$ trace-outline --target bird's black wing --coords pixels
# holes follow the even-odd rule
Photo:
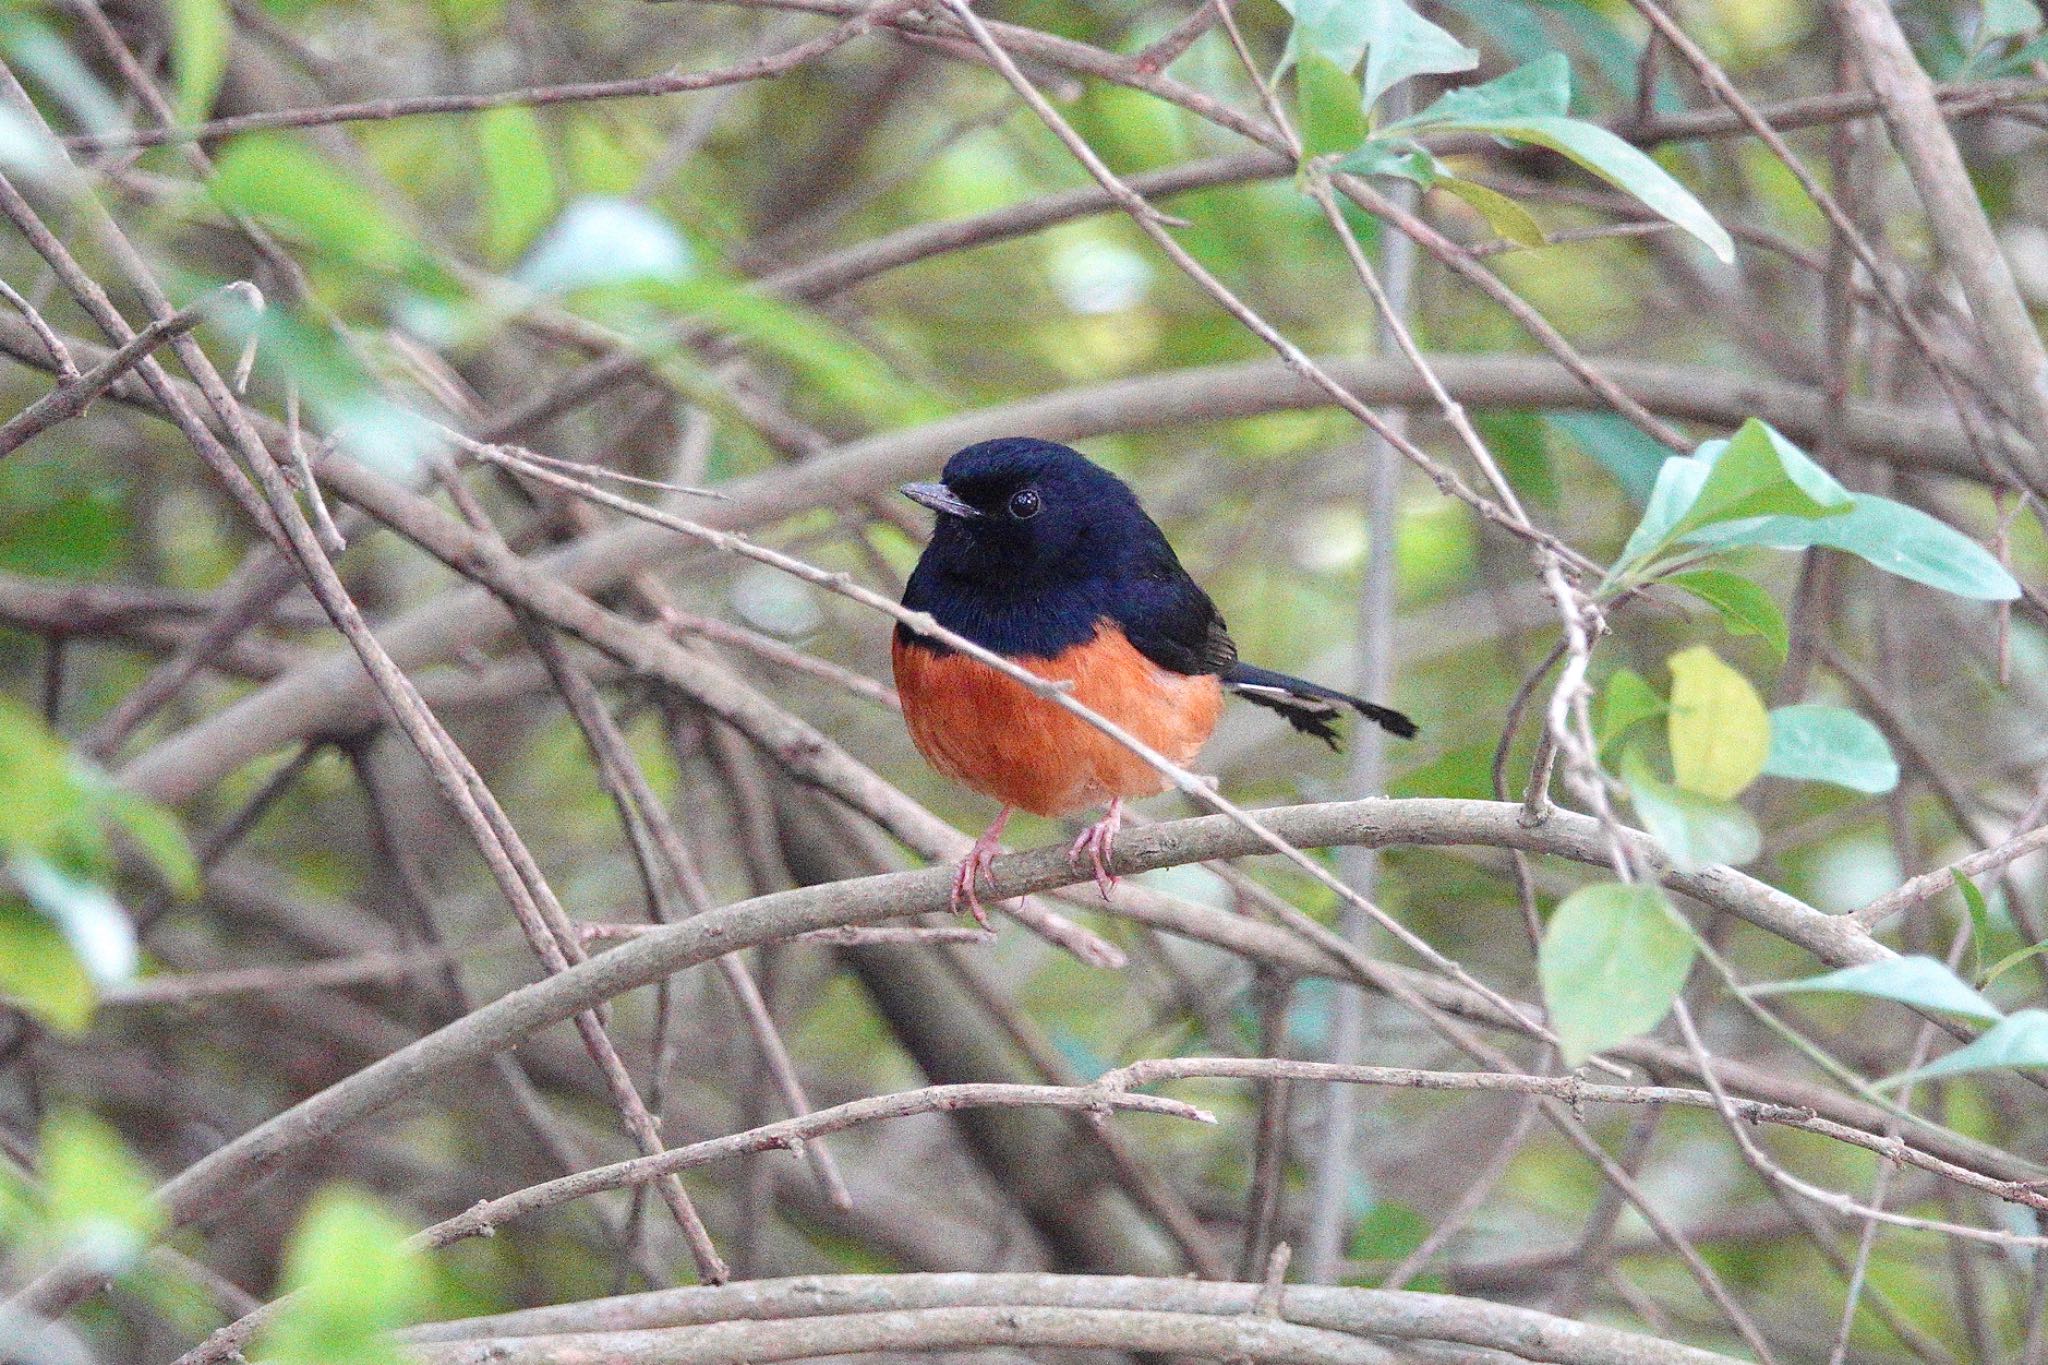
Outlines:
[[[1162,535],[1112,585],[1106,614],[1121,627],[1135,648],[1149,660],[1170,671],[1190,675],[1221,675],[1235,663],[1239,654],[1222,617],[1204,590],[1189,576]]]

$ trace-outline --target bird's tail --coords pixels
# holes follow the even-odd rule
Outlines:
[[[1279,713],[1297,730],[1317,737],[1335,749],[1339,739],[1334,723],[1340,707],[1350,707],[1397,737],[1408,738],[1418,733],[1416,723],[1400,712],[1302,679],[1238,662],[1221,673],[1224,687],[1251,702]]]

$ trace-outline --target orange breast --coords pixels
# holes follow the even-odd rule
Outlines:
[[[935,769],[985,795],[1043,816],[1058,816],[1105,803],[1113,797],[1133,798],[1162,792],[1170,784],[1142,759],[1110,737],[994,669],[964,655],[897,643],[892,650],[895,677],[912,740]],[[1070,695],[1182,766],[1193,760],[1214,729],[1223,704],[1219,680],[1212,675],[1178,675],[1147,660],[1116,627],[1105,623],[1091,641],[1052,659],[1018,659],[1017,664],[1040,677],[1073,682]]]

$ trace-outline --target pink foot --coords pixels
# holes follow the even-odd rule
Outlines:
[[[963,901],[981,928],[988,929],[991,925],[978,896],[978,882],[985,880],[992,882],[991,865],[1001,849],[1001,836],[1012,810],[1006,805],[956,868],[949,904],[954,913],[961,913]]]
[[[1109,871],[1107,866],[1122,819],[1122,798],[1114,798],[1109,804],[1103,819],[1084,828],[1070,847],[1069,862],[1078,865],[1085,853],[1092,865],[1095,883],[1106,903],[1120,879]]]

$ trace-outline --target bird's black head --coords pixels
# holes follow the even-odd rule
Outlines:
[[[1158,535],[1129,487],[1070,447],[1034,438],[1011,437],[982,442],[959,450],[945,465],[940,482],[905,485],[903,493],[939,514],[924,562],[948,578],[977,583],[1004,583],[1026,592],[1094,578],[1113,567],[1128,549]]]

